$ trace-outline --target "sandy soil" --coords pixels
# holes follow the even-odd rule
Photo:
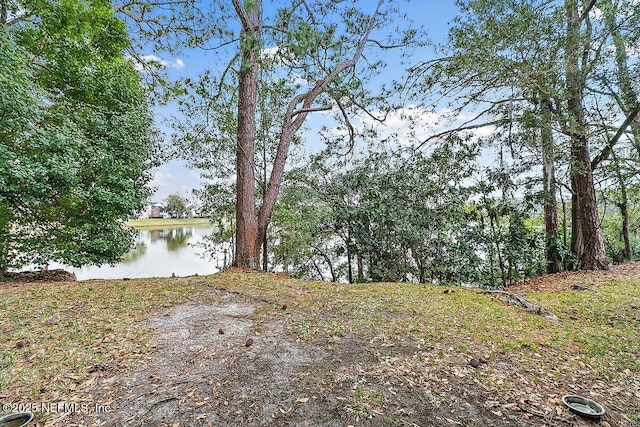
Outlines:
[[[325,341],[305,342],[286,328],[292,309],[284,307],[266,321],[257,319],[255,313],[270,303],[237,293],[213,288],[186,303],[164,309],[143,325],[153,331],[152,352],[129,367],[125,361],[106,361],[94,367],[92,379],[79,385],[74,395],[78,402],[100,406],[86,412],[65,412],[37,422],[35,426],[172,426],[325,426],[329,427],[368,426],[571,426],[576,427],[630,425],[613,412],[595,424],[560,409],[551,416],[538,392],[559,404],[561,395],[548,390],[513,390],[499,397],[472,373],[484,370],[484,377],[498,383],[505,378],[518,378],[522,385],[531,385],[529,372],[520,372],[517,363],[507,358],[469,359],[464,355],[449,354],[443,359],[437,355],[447,348],[421,349],[396,345],[393,349],[384,348],[374,340],[351,336],[330,337]],[[615,267],[609,272],[565,273],[541,277],[509,288],[509,292],[525,295],[539,290],[549,292],[578,286],[585,289],[617,276],[640,277],[640,267],[636,264]]]
[[[505,409],[498,397],[468,374],[475,369],[490,369],[503,376],[520,375],[508,360],[479,361],[474,367],[462,356],[446,370],[430,364],[428,353],[398,348],[380,364],[381,350],[375,343],[345,336],[327,346],[302,342],[282,329],[287,310],[268,323],[255,324],[252,315],[264,303],[220,290],[213,290],[206,297],[167,309],[153,317],[146,326],[154,330],[153,351],[148,360],[125,374],[106,363],[95,368],[101,373],[88,389],[76,391],[87,402],[98,402],[110,410],[102,412],[64,414],[39,425],[92,426],[325,426],[329,427],[366,426],[585,426],[595,425],[574,416],[545,417],[539,413]],[[430,370],[431,392],[425,394],[423,385],[412,382],[411,372]]]

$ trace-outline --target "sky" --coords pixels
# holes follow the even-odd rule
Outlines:
[[[415,21],[416,25],[422,25],[432,42],[438,43],[445,41],[450,23],[458,12],[454,0],[410,0],[401,2],[402,6]],[[157,189],[151,201],[163,201],[171,194],[178,194],[193,202],[197,202],[191,193],[193,189],[199,187],[201,182],[200,171],[187,168],[183,161],[173,160],[154,169],[154,177],[150,185]],[[204,70],[214,54],[210,51],[193,50],[183,52],[179,55],[173,56],[160,52],[148,52],[147,54],[160,62],[165,66],[170,78],[190,77],[195,78]],[[171,104],[165,107],[160,107],[155,110],[156,122],[161,130],[165,132],[171,132],[167,124],[176,110],[175,105]],[[396,77],[402,75],[403,69],[398,65],[389,64],[385,75]],[[314,141],[314,118],[310,116],[307,133],[302,135],[304,140]],[[394,126],[402,127],[404,125],[398,120],[387,125],[389,129]],[[421,55],[416,55],[415,62],[424,59]],[[361,0],[369,4],[374,3],[370,0]],[[430,55],[426,50],[423,55]],[[425,122],[430,123],[429,117]]]

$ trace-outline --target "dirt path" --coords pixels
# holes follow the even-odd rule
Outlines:
[[[565,412],[550,416],[537,409],[535,394],[518,404],[533,408],[526,411],[496,395],[478,379],[474,372],[480,370],[494,381],[509,377],[525,377],[510,359],[478,360],[471,364],[465,355],[448,354],[442,358],[443,348],[422,349],[394,347],[386,349],[374,340],[348,336],[332,337],[330,341],[300,342],[287,325],[304,314],[278,308],[275,315],[260,317],[255,312],[275,308],[264,301],[217,289],[212,290],[186,303],[165,309],[149,320],[145,326],[153,329],[152,350],[146,361],[140,361],[130,370],[112,366],[107,362],[95,368],[99,374],[89,387],[75,391],[79,400],[108,406],[109,411],[65,414],[37,426],[105,426],[114,427],[143,426],[324,426],[328,427],[367,426],[591,426],[595,425]]]
[[[257,304],[231,301],[231,295],[217,295],[219,306],[196,301],[172,307],[153,317],[146,326],[155,330],[152,346],[156,349],[149,361],[130,374],[105,378],[89,393],[96,401],[107,402],[110,410],[103,414],[75,415],[77,424],[116,426],[145,426],[178,425],[185,426],[268,425],[289,409],[286,405],[297,398],[293,392],[292,378],[312,362],[323,357],[323,350],[293,342],[283,334],[281,323],[273,322],[257,332],[251,319]]]

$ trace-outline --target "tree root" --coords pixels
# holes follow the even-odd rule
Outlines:
[[[540,306],[527,301],[524,297],[504,291],[498,290],[486,290],[481,293],[486,294],[496,294],[503,295],[507,297],[507,304],[522,307],[528,311],[535,314],[542,315],[551,320],[558,320],[558,317],[552,313],[546,310]]]

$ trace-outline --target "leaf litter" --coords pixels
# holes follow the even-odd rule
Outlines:
[[[640,301],[638,266],[634,264],[607,272],[567,273],[540,278],[507,289],[553,312],[560,319],[556,323],[470,290],[406,284],[342,285],[295,281],[284,276],[230,270],[210,277],[136,280],[126,282],[100,281],[0,287],[0,315],[3,319],[1,352],[0,399],[4,402],[62,402],[84,404],[99,410],[36,414],[36,426],[382,426],[485,426],[589,426],[594,424],[570,413],[560,400],[564,394],[581,394],[601,402],[607,410],[602,427],[640,425],[639,311]],[[16,307],[27,304],[29,310],[16,314]]]

